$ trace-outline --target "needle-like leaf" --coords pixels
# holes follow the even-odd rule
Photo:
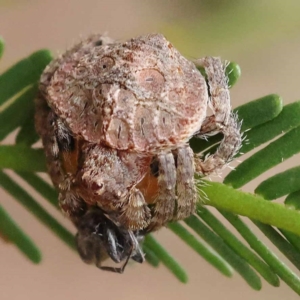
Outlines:
[[[187,283],[188,279],[188,277],[185,271],[184,270],[164,248],[154,239],[152,235],[147,235],[144,242],[144,245],[152,251],[159,259],[181,282],[186,283]]]
[[[187,244],[201,256],[208,262],[216,268],[224,275],[228,277],[232,277],[232,269],[225,260],[210,249],[201,242],[192,234],[180,224],[178,223],[169,223],[168,228],[174,232],[177,235]]]
[[[272,227],[270,226],[257,221],[253,221],[256,226],[260,229],[285,256],[300,270],[300,254],[287,240],[283,238],[283,236],[279,233]]]
[[[0,145],[0,169],[11,169],[20,171],[37,172],[45,172],[46,168],[45,155],[43,149],[33,149],[23,145]]]
[[[34,109],[34,104],[32,100],[35,96],[37,92],[37,86],[33,86],[28,89],[15,100],[10,106],[0,113],[0,141],[4,139],[8,134],[21,125],[30,117],[31,113]]]
[[[75,249],[75,240],[73,235],[66,229],[55,219],[47,212],[43,209],[41,205],[36,202],[27,192],[11,179],[8,175],[1,171],[0,172],[0,185],[10,194],[21,204],[26,208],[33,214],[44,224],[59,237],[72,249]]]
[[[37,246],[34,243],[22,230],[12,219],[4,209],[4,208],[0,206],[0,232],[10,241],[14,243],[19,249],[21,251],[34,263],[39,263],[41,260],[41,253]]]
[[[198,234],[210,245],[212,246],[215,251],[225,258],[228,263],[238,272],[253,289],[257,290],[261,290],[261,280],[257,275],[249,266],[245,261],[227,246],[221,238],[214,233],[206,226],[197,217],[193,215],[186,219],[185,220],[186,224],[189,226]]]
[[[300,166],[292,168],[271,177],[259,184],[257,188],[255,189],[255,193],[262,196],[265,200],[273,200],[281,197],[288,194],[298,191],[300,187]]]
[[[252,249],[256,251],[273,270],[277,275],[298,294],[300,295],[300,279],[265,245],[258,238],[241,219],[237,216],[229,212],[223,210],[219,210],[222,214],[238,231],[248,243]]]
[[[1,105],[20,91],[27,86],[33,84],[37,82],[42,72],[52,59],[51,53],[47,50],[39,50],[28,57],[20,61],[13,66],[1,75],[0,76],[0,105]]]
[[[28,112],[28,117],[23,123],[16,137],[16,143],[18,144],[22,144],[28,146],[30,146],[37,142],[40,139],[37,133],[36,133],[34,121],[34,116],[35,110],[33,106],[33,109]]]
[[[59,208],[58,201],[58,192],[51,186],[40,177],[34,173],[28,172],[24,172],[18,171],[20,172],[16,172],[20,177],[30,185],[42,196],[57,209]]]
[[[146,261],[154,267],[158,267],[160,262],[159,258],[157,257],[153,251],[148,248],[150,247],[147,247],[144,243],[143,246],[143,250],[145,253],[145,257]]]
[[[300,152],[300,126],[293,129],[267,146],[261,150],[257,152],[243,162],[225,178],[224,183],[230,185],[235,188],[239,188],[271,168],[297,153]]]
[[[4,42],[1,36],[0,37],[0,60],[3,54],[4,50],[5,45],[4,47]]]
[[[300,126],[300,101],[298,101],[284,106],[280,114],[275,118],[265,123],[258,126],[253,127],[251,130],[246,133],[247,137],[246,142],[243,143],[240,153],[246,153],[263,144],[284,133],[289,131],[294,128]],[[268,110],[266,107],[266,111]]]
[[[288,195],[286,199],[285,200],[285,205],[290,208],[297,209],[295,210],[300,210],[300,190],[297,191],[292,193]]]
[[[197,213],[199,217],[205,221],[214,231],[218,236],[222,238],[224,242],[242,258],[248,262],[264,279],[274,286],[278,286],[279,282],[278,278],[270,268],[270,267],[263,262],[258,256],[249,249],[241,242],[207,209],[203,206]]]

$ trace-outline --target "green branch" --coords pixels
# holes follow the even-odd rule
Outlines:
[[[300,236],[300,212],[298,211],[289,209],[282,204],[266,201],[262,197],[237,190],[229,186],[220,183],[212,182],[207,182],[207,186],[200,188],[207,194],[208,200],[204,204],[213,206],[219,209],[223,209],[230,212],[240,215],[245,216],[282,229],[285,229]],[[201,204],[199,208],[201,210]]]

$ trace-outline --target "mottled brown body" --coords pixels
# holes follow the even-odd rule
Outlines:
[[[59,118],[61,118],[74,134],[82,136],[86,141],[105,144],[110,147],[120,150],[132,150],[138,152],[160,152],[162,148],[173,149],[186,143],[189,139],[200,127],[206,115],[206,109],[208,101],[208,95],[205,81],[193,63],[187,60],[161,35],[151,35],[131,40],[125,43],[108,44],[100,47],[91,47],[89,53],[84,52],[71,54],[69,59],[59,65],[52,78],[51,83],[46,89],[48,103]]]
[[[96,34],[76,46],[51,63],[45,70],[40,80],[40,92],[37,102],[36,124],[37,130],[42,138],[46,153],[49,173],[59,192],[60,207],[72,220],[79,230],[77,241],[79,252],[85,261],[92,254],[90,261],[95,260],[98,266],[101,259],[88,251],[88,245],[98,243],[93,249],[106,249],[115,261],[123,260],[125,253],[142,261],[137,241],[141,231],[145,234],[158,229],[170,221],[183,219],[194,213],[198,196],[193,173],[207,175],[220,169],[230,161],[241,145],[240,125],[231,110],[229,93],[223,64],[219,58],[208,57],[198,61],[206,70],[208,84],[192,62],[186,60],[160,33],[129,40],[125,43],[114,43],[109,39]],[[203,160],[200,155],[194,155],[188,143],[191,136],[206,137],[220,132],[225,136],[217,151]],[[92,225],[84,226],[90,218],[109,224],[99,230],[99,238],[96,242],[91,231],[88,236],[86,227],[92,231]],[[116,239],[127,249],[124,253],[115,246]],[[212,111],[212,115],[207,116],[208,105]]]

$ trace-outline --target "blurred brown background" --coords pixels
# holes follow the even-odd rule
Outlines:
[[[238,62],[242,69],[242,78],[232,91],[233,108],[252,99],[271,93],[279,93],[287,104],[300,98],[299,80],[300,34],[299,0],[249,1],[244,0],[230,1],[176,0],[172,1],[146,0],[142,1],[134,0],[87,0],[83,1],[51,0],[0,0],[0,33],[6,41],[6,50],[0,65],[0,71],[39,48],[50,48],[55,54],[63,51],[80,38],[95,32],[106,32],[114,38],[123,40],[138,35],[153,32],[162,32],[185,55],[189,58],[201,57],[205,55],[215,55]],[[256,292],[250,289],[237,274],[231,279],[225,278],[190,250],[170,232],[162,230],[156,236],[184,266],[190,277],[189,284],[183,285],[162,266],[156,270],[145,264],[128,267],[124,275],[112,274],[100,271],[81,262],[78,256],[72,252],[10,197],[1,191],[0,203],[4,206],[41,248],[44,258],[41,265],[35,266],[26,260],[13,246],[7,245],[0,240],[0,300],[77,299],[203,299],[299,299],[283,282],[280,288],[273,288],[264,282],[262,291]],[[277,171],[299,164],[299,155],[287,161],[284,165],[269,171],[263,176],[269,176]],[[71,229],[70,223],[50,207],[45,206]],[[245,188],[251,191],[263,177],[262,175],[255,183],[251,183]]]

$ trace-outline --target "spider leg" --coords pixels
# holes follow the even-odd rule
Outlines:
[[[91,208],[81,220],[77,227],[78,231],[76,238],[76,243],[78,251],[83,261],[87,263],[94,263],[99,268],[103,270],[119,273],[123,273],[124,270],[130,258],[134,258],[138,262],[142,263],[144,260],[144,256],[140,247],[139,242],[140,235],[136,232],[137,236],[131,231],[117,225],[104,214],[103,211],[98,208]],[[103,262],[108,258],[110,258],[116,263],[122,263],[122,267],[103,266]]]
[[[52,156],[61,157],[57,161],[59,165],[60,181],[58,185],[59,193],[59,204],[62,210],[73,222],[76,225],[81,216],[86,212],[87,208],[86,204],[81,197],[80,197],[71,189],[72,183],[72,178],[77,171],[78,167],[78,161],[80,153],[79,154],[78,140],[75,139],[68,128],[64,124],[61,120],[54,115],[52,121],[54,132],[53,144],[52,149]],[[55,149],[57,149],[57,153],[55,153]]]
[[[122,259],[120,251],[118,251],[117,244],[117,238],[116,234],[112,229],[108,228],[107,230],[106,228],[105,239],[107,239],[107,251],[112,260],[117,263],[121,262]]]
[[[132,231],[128,231],[130,244],[130,248],[127,254],[126,259],[122,267],[117,267],[103,266],[102,267],[101,262],[100,258],[97,262],[96,266],[102,270],[118,273],[122,274],[124,271],[134,251],[135,251],[139,252],[134,255],[134,256],[138,257],[142,257],[142,259],[136,260],[138,259],[134,259],[138,262],[142,263],[144,260],[144,256],[141,250],[138,242],[135,236]],[[109,254],[112,259],[116,262],[120,262],[122,258],[121,257],[117,252],[117,248],[115,242],[115,236],[112,231],[111,233],[112,233],[110,240],[110,250],[112,250]],[[114,256],[112,256],[112,252],[114,252]]]
[[[130,254],[130,257],[137,262],[142,263],[145,261],[144,256],[144,254],[140,246],[139,242],[137,238],[132,231],[128,231],[130,239],[132,242],[133,248]],[[134,254],[132,253],[135,252]],[[126,263],[127,264],[128,260]],[[124,267],[127,265],[123,266]]]
[[[122,253],[119,253],[117,247],[116,243],[117,239],[115,234],[111,229],[107,229],[106,233],[107,241],[107,250],[110,257],[113,261],[117,263],[121,262],[122,258]],[[102,266],[102,262],[101,255],[98,256],[96,260],[96,266],[102,270],[118,273],[122,274],[131,256],[133,246],[131,246],[130,250],[125,262],[122,267],[118,267]],[[101,253],[102,252],[98,251],[97,254]]]
[[[126,202],[122,206],[120,215],[117,220],[127,228],[131,230],[141,230],[147,226],[150,222],[151,218],[151,213],[149,208],[147,205],[143,195],[140,190],[136,188],[132,188],[129,196]]]
[[[98,268],[105,271],[108,271],[121,274],[123,273],[126,266],[130,258],[130,256],[128,256],[122,267],[115,267],[105,266],[97,265]]]
[[[216,123],[216,120],[215,115],[211,115],[211,116],[206,117],[201,126],[201,129],[195,135],[195,137],[202,137],[203,135],[212,136],[218,134],[220,131]]]
[[[196,208],[197,196],[197,191],[195,185],[194,175],[195,171],[193,152],[191,148],[187,145],[177,149],[177,208],[174,216],[174,220],[180,220],[184,219],[194,213]]]
[[[36,100],[37,109],[39,113],[35,114],[36,122],[36,127],[38,132],[42,139],[46,155],[48,172],[55,186],[59,191],[59,204],[63,212],[76,224],[81,217],[86,211],[86,205],[82,198],[78,196],[70,190],[71,183],[69,173],[76,173],[78,152],[77,142],[74,138],[71,133],[49,108],[41,93]]]
[[[203,162],[198,154],[195,158],[196,172],[202,175],[208,175],[220,169],[230,161],[240,148],[242,140],[240,129],[240,124],[237,119],[236,115],[232,114],[230,103],[230,98],[227,79],[223,65],[220,58],[206,57],[199,62],[204,66],[207,76],[210,92],[210,106],[214,114],[206,119],[200,131],[196,136],[200,136],[204,134],[213,135],[219,132],[223,134],[224,137],[215,153],[207,157],[206,157]]]
[[[158,178],[158,194],[155,201],[155,206],[153,215],[149,229],[157,229],[169,221],[173,219],[174,212],[175,208],[176,198],[176,169],[174,157],[170,151],[166,153],[160,154],[157,156],[159,173]]]

